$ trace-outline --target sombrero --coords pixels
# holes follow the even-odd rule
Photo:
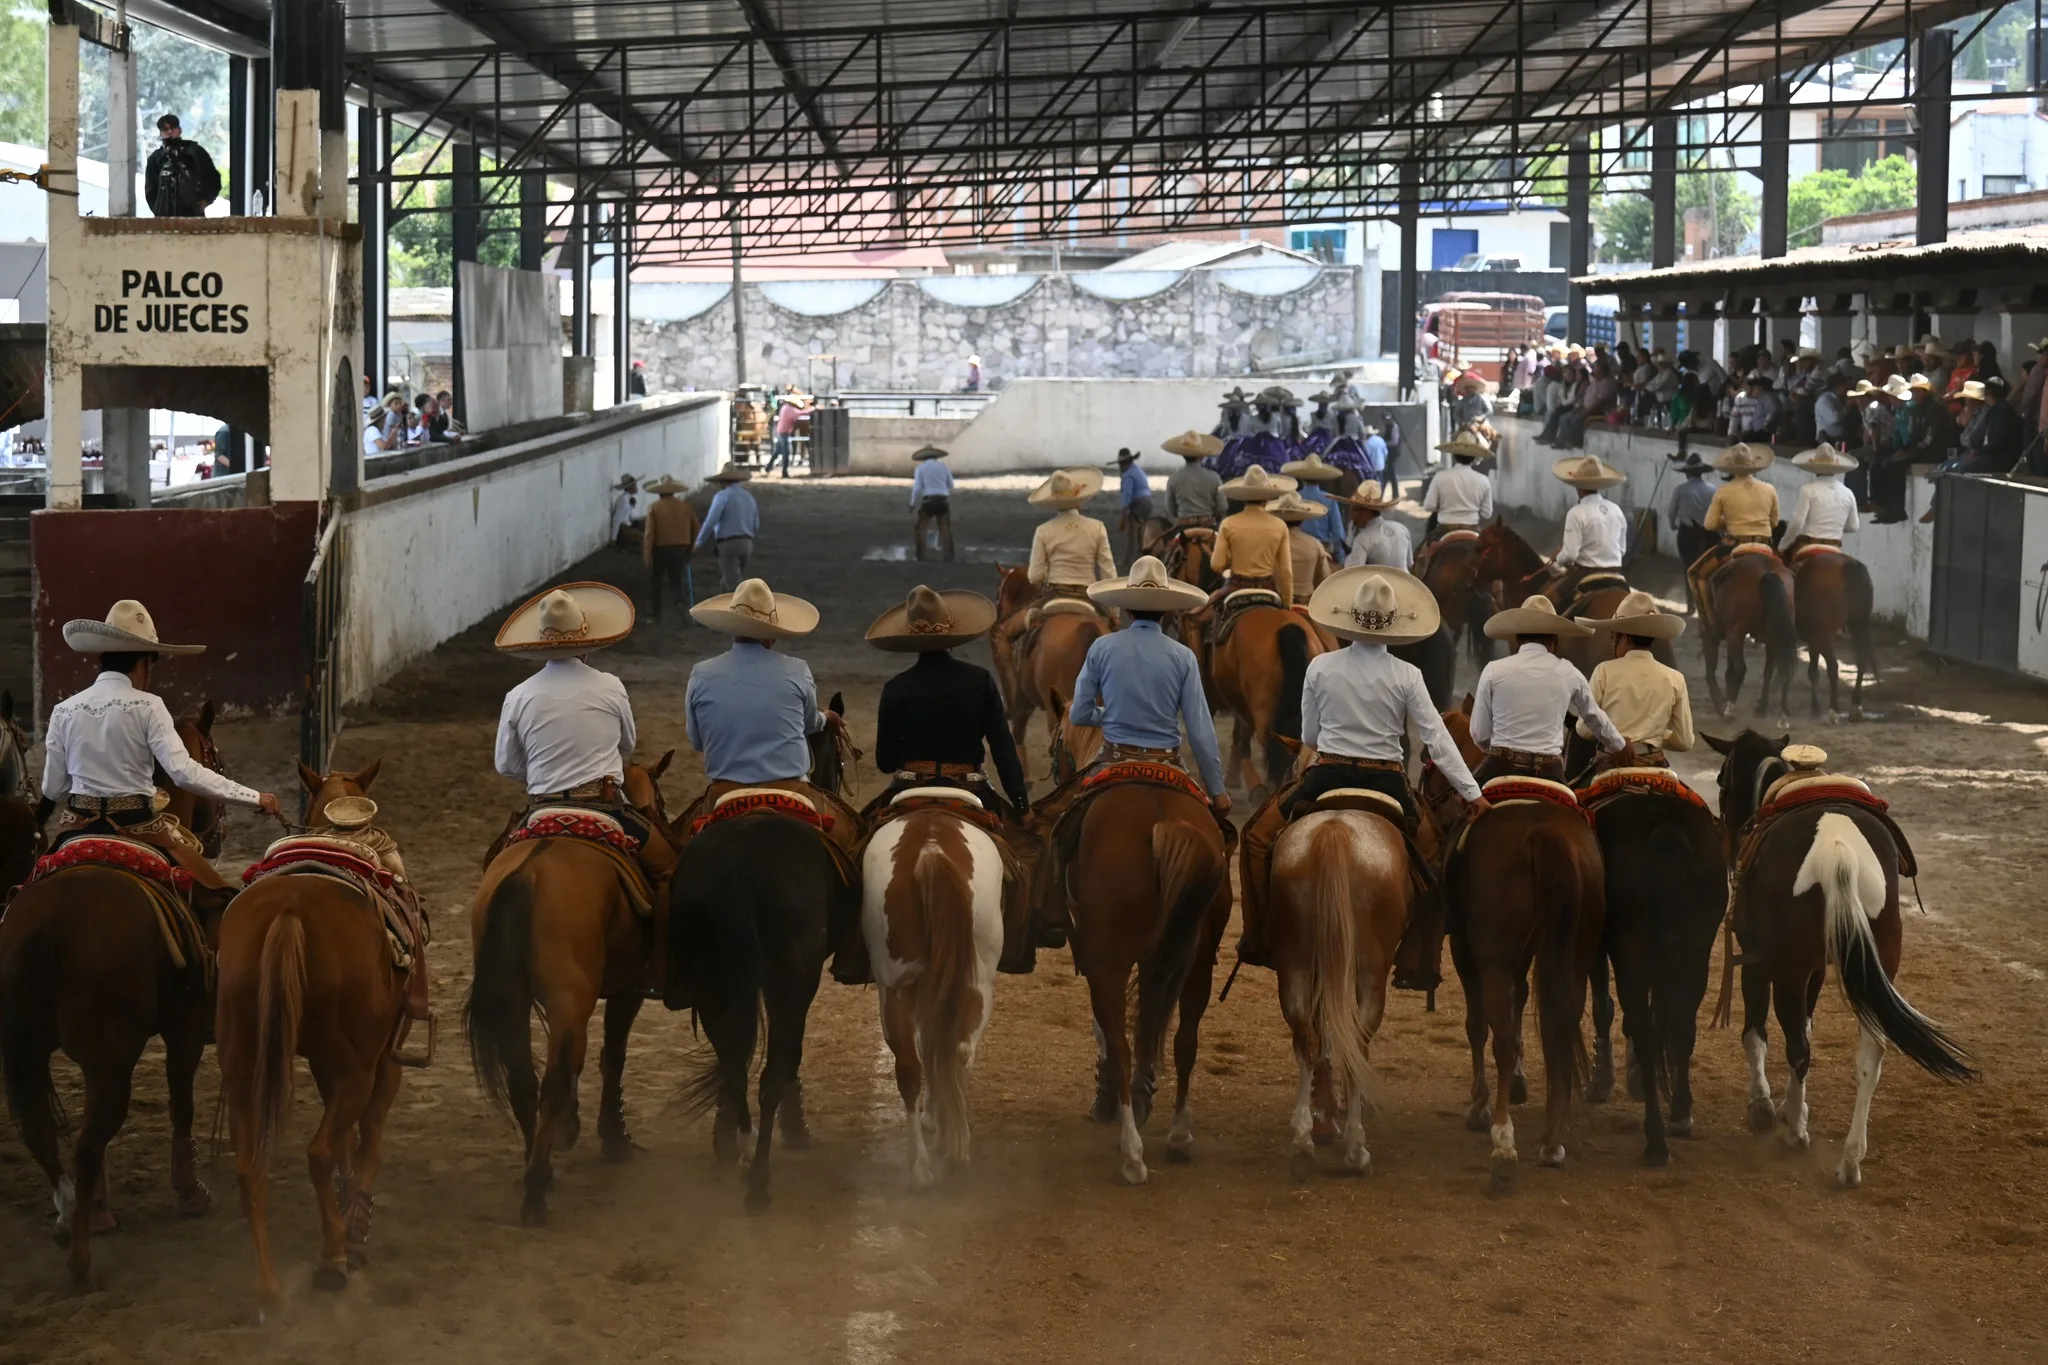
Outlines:
[[[1794,456],[1791,461],[1794,465],[1815,474],[1829,474],[1844,473],[1858,468],[1858,462],[1855,458],[1844,454],[1830,443],[1822,442],[1819,446]]]
[[[505,652],[546,658],[584,654],[617,643],[631,633],[636,616],[630,596],[607,583],[581,582],[558,586],[529,599],[510,615],[497,633],[494,646]]]
[[[723,467],[709,478],[708,482],[729,483],[749,481],[753,475],[751,470],[734,464],[728,461]]]
[[[1701,460],[1696,452],[1688,450],[1683,463],[1679,467],[1679,472],[1689,476],[1709,472],[1712,467]]]
[[[1323,460],[1319,452],[1310,452],[1305,458],[1286,463],[1281,466],[1281,473],[1305,482],[1318,483],[1340,479],[1344,476],[1344,470]]]
[[[1849,396],[1853,398],[1869,396],[1871,394],[1883,391],[1881,386],[1873,385],[1867,377],[1858,381],[1849,391]]]
[[[1931,379],[1923,373],[1915,373],[1907,381],[1908,390],[1920,389],[1932,392],[1933,386]]]
[[[1774,461],[1776,455],[1767,447],[1761,448],[1745,443],[1738,443],[1724,449],[1710,462],[1715,469],[1732,473],[1756,473],[1768,468]]]
[[[1578,489],[1599,489],[1625,483],[1627,476],[1593,455],[1561,458],[1553,464],[1553,475]]]
[[[1305,500],[1296,493],[1289,492],[1282,495],[1268,504],[1268,510],[1285,521],[1297,523],[1326,515],[1328,509],[1320,503]]]
[[[1964,382],[1959,388],[1955,396],[1958,400],[1970,400],[1980,402],[1988,402],[1985,386],[1982,382],[1972,379]]]
[[[1221,454],[1225,443],[1212,435],[1189,430],[1164,441],[1161,446],[1167,452],[1189,459],[1206,458]]]
[[[1252,502],[1270,501],[1284,493],[1296,491],[1298,485],[1296,480],[1288,476],[1271,474],[1263,466],[1253,465],[1241,477],[1221,484],[1221,490],[1226,498],[1239,501]]]
[[[1553,636],[1567,638],[1586,637],[1593,633],[1590,629],[1558,614],[1550,599],[1540,594],[1528,596],[1520,607],[1510,608],[1495,613],[1485,622],[1484,633],[1491,639],[1511,640],[1518,636]]]
[[[197,655],[205,651],[206,646],[167,644],[160,641],[151,614],[138,600],[122,599],[112,605],[104,621],[82,619],[66,622],[62,632],[65,643],[76,652],[93,655],[115,652],[140,652],[179,656]]]
[[[1284,386],[1275,384],[1259,392],[1255,399],[1256,403],[1272,406],[1285,407],[1297,406],[1299,401],[1293,393]]]
[[[687,485],[664,473],[658,478],[646,484],[643,491],[659,495],[679,493],[686,490]]]
[[[378,812],[377,803],[365,796],[340,796],[327,801],[323,811],[326,822],[335,828],[352,830],[365,828],[372,824]]]
[[[1077,508],[1093,497],[1103,486],[1103,472],[1097,468],[1075,467],[1058,470],[1028,495],[1028,501],[1034,505],[1059,510]]]
[[[623,491],[636,491],[636,477],[630,474],[621,474],[618,481],[614,486],[615,489]]]
[[[1247,394],[1240,385],[1226,392],[1224,399],[1218,406],[1224,408],[1241,408],[1249,405],[1252,399],[1252,395]]]
[[[1494,452],[1469,431],[1461,430],[1450,439],[1435,446],[1438,451],[1459,458],[1475,459],[1491,456]]]
[[[1890,354],[1890,359],[1894,361],[1917,361],[1919,357],[1919,350],[1909,345],[1901,344]]]
[[[1454,381],[1453,392],[1461,396],[1471,394],[1478,394],[1484,391],[1485,383],[1481,377],[1471,372],[1467,372]]]
[[[1803,744],[1792,744],[1784,747],[1778,756],[1796,771],[1811,771],[1820,769],[1827,761],[1827,752],[1818,746]]]
[[[949,452],[932,445],[927,445],[912,453],[913,463],[929,459],[943,459],[948,457]]]
[[[1398,505],[1401,499],[1397,488],[1393,483],[1377,484],[1368,480],[1361,483],[1359,487],[1346,501],[1353,505],[1378,511],[1383,511]]]
[[[936,591],[921,584],[910,592],[904,603],[885,611],[868,629],[865,638],[872,646],[892,652],[922,652],[950,649],[981,636],[994,626],[998,608],[982,594],[963,590]]]
[[[1889,396],[1896,399],[1905,398],[1910,396],[1911,387],[1905,376],[1895,373],[1886,380],[1881,390]]]
[[[739,638],[768,640],[799,637],[813,632],[819,621],[819,610],[806,600],[772,592],[765,580],[753,578],[743,581],[732,593],[715,596],[691,608],[691,618],[709,629]]]
[[[1181,612],[1206,605],[1208,595],[1197,586],[1172,578],[1159,558],[1147,554],[1134,561],[1128,576],[1099,581],[1088,587],[1088,598],[1105,606],[1132,611]]]
[[[1314,623],[1343,638],[1395,645],[1419,642],[1435,636],[1441,624],[1440,608],[1428,587],[1412,575],[1386,566],[1369,565],[1338,570],[1314,590],[1307,605],[1307,614]]]
[[[1576,617],[1578,624],[1600,631],[1607,631],[1627,636],[1672,639],[1683,633],[1686,624],[1682,617],[1660,611],[1653,596],[1646,592],[1635,590],[1628,593],[1617,605],[1614,616],[1604,619]]]

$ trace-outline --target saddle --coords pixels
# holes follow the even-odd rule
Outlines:
[[[1768,791],[1764,802],[1740,832],[1734,877],[1739,887],[1773,825],[1789,812],[1815,804],[1859,809],[1877,818],[1888,831],[1898,851],[1900,875],[1907,877],[1917,876],[1917,860],[1903,832],[1889,814],[1889,803],[1859,779],[1839,774],[1803,772],[1778,780]]]
[[[869,818],[867,839],[891,823],[919,811],[940,810],[984,830],[994,842],[1003,870],[1004,943],[997,970],[1009,974],[1028,974],[1035,969],[1030,920],[1037,860],[1026,861],[1020,854],[1016,841],[1024,832],[998,812],[987,808],[977,793],[958,786],[932,785],[905,788],[878,802]],[[845,984],[868,984],[872,972],[842,975],[835,959],[835,973]],[[856,854],[856,863],[864,861],[866,840]]]
[[[1760,554],[1769,556],[1774,560],[1780,560],[1780,556],[1774,546],[1764,542],[1745,542],[1733,546],[1728,558],[1731,563],[1737,556],[1747,554]]]
[[[620,819],[608,809],[579,805],[556,805],[531,808],[503,841],[507,844],[536,839],[558,837],[578,838],[604,844],[629,857],[639,849],[641,840],[628,833]]]
[[[1528,775],[1505,775],[1488,780],[1482,788],[1482,794],[1495,806],[1541,802],[1569,810],[1591,822],[1591,814],[1579,801],[1572,788],[1564,783]]]
[[[1632,766],[1612,768],[1596,773],[1586,785],[1576,789],[1579,804],[1592,814],[1596,824],[1599,810],[1617,798],[1632,795],[1654,795],[1681,799],[1712,813],[1712,808],[1704,798],[1668,768]]]
[[[976,793],[963,787],[933,785],[907,788],[891,795],[871,819],[869,836],[881,826],[920,810],[940,809],[993,832],[1006,830],[1005,821],[999,813],[988,809]]]
[[[1349,787],[1331,789],[1313,800],[1296,807],[1292,817],[1297,820],[1303,815],[1315,812],[1353,810],[1376,814],[1391,820],[1398,826],[1405,826],[1407,815],[1400,802],[1387,794],[1369,788]]]
[[[1848,558],[1841,546],[1819,542],[1811,542],[1800,546],[1793,554],[1792,559],[1795,565],[1802,563],[1812,557],[1823,554],[1833,554]]]
[[[740,787],[714,797],[711,810],[694,818],[689,831],[694,836],[710,824],[758,813],[773,813],[793,817],[823,832],[831,830],[835,821],[832,814],[821,812],[813,799],[801,793],[780,788],[756,787]]]
[[[1026,625],[1027,631],[1039,625],[1045,618],[1060,615],[1100,616],[1100,612],[1090,601],[1070,597],[1057,597],[1026,609]]]
[[[23,887],[74,868],[98,867],[123,873],[145,891],[153,909],[163,944],[178,972],[197,972],[203,989],[210,992],[214,984],[215,956],[189,903],[195,884],[192,874],[152,844],[134,839],[99,834],[73,836],[54,851],[39,858]]]
[[[1586,613],[1590,608],[1590,598],[1598,592],[1614,590],[1627,591],[1630,585],[1626,575],[1619,570],[1595,569],[1585,573],[1574,583],[1568,604],[1559,604],[1560,616],[1573,617]]]
[[[1252,587],[1239,589],[1226,595],[1216,609],[1213,645],[1219,647],[1226,643],[1237,620],[1249,610],[1265,607],[1287,609],[1291,607],[1276,590],[1266,588]]]

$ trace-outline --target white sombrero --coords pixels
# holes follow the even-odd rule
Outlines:
[[[533,597],[516,609],[500,628],[494,643],[501,651],[530,656],[549,657],[579,655],[617,643],[629,635],[636,619],[632,600],[615,586],[594,582],[565,584]]]
[[[1815,474],[1830,474],[1845,473],[1857,468],[1859,463],[1855,458],[1844,454],[1830,443],[1824,442],[1817,447],[1792,457],[1791,464]]]
[[[127,652],[141,652],[180,656],[196,655],[205,652],[205,645],[182,645],[161,643],[151,614],[138,600],[123,599],[113,604],[103,622],[81,619],[67,622],[62,630],[65,643],[76,652],[92,655]]]
[[[1099,581],[1088,587],[1089,599],[1108,607],[1147,612],[1175,612],[1191,610],[1206,605],[1207,595],[1197,586],[1172,578],[1159,558],[1147,554],[1135,560],[1128,576]]]
[[[1980,402],[1988,402],[1988,398],[1985,385],[1978,380],[1972,379],[1964,382],[1959,388],[1955,396],[1958,400],[1968,400]]]
[[[1319,483],[1341,479],[1345,472],[1342,468],[1326,462],[1318,452],[1312,452],[1305,458],[1283,464],[1280,472],[1301,481]]]
[[[1493,451],[1468,430],[1461,430],[1450,439],[1437,445],[1437,450],[1457,458],[1482,458],[1492,455]]]
[[[1746,443],[1737,443],[1720,451],[1710,463],[1713,468],[1730,473],[1756,473],[1769,467],[1775,461],[1775,454],[1767,447],[1760,448]]]
[[[1398,505],[1401,500],[1401,496],[1395,483],[1390,481],[1379,485],[1367,479],[1346,501],[1353,505],[1382,512]]]
[[[1162,448],[1167,452],[1189,459],[1206,458],[1221,454],[1224,442],[1212,435],[1189,430],[1162,442]]]
[[[1894,373],[1885,381],[1881,391],[1895,399],[1901,399],[1910,397],[1910,386],[1906,377],[1900,374]]]
[[[1627,476],[1593,455],[1563,458],[1553,463],[1554,476],[1578,489],[1600,489],[1625,483]]]
[[[1272,474],[1261,466],[1253,465],[1240,477],[1221,484],[1221,491],[1227,499],[1245,502],[1263,502],[1272,500],[1297,489],[1297,481],[1289,476]]]
[[[1097,469],[1081,467],[1057,470],[1028,495],[1028,501],[1034,505],[1059,510],[1078,508],[1100,491],[1103,483],[1103,472]]]
[[[1781,749],[1779,756],[1795,771],[1814,771],[1820,769],[1827,761],[1827,752],[1818,746],[1802,744],[1790,744]]]
[[[326,823],[340,829],[359,829],[367,827],[374,821],[379,809],[375,802],[366,796],[340,796],[332,799],[326,803],[323,812]]]
[[[1591,636],[1592,630],[1558,614],[1552,602],[1541,594],[1528,596],[1520,607],[1510,608],[1495,613],[1485,622],[1484,632],[1491,639],[1511,640],[1518,636],[1552,636],[1571,638]]]
[[[691,609],[692,618],[709,629],[740,638],[772,640],[809,635],[818,625],[820,614],[816,606],[800,598],[774,593],[763,579],[753,578],[743,581],[732,593],[712,597]]]
[[[1287,493],[1272,501],[1267,509],[1286,522],[1297,523],[1326,515],[1328,509],[1321,504],[1304,499],[1296,493]]]
[[[1338,570],[1315,589],[1307,605],[1307,615],[1318,625],[1343,638],[1397,645],[1427,640],[1437,633],[1441,620],[1440,608],[1428,587],[1412,575],[1386,566],[1363,566]]]
[[[874,621],[864,637],[871,646],[894,652],[922,652],[951,649],[981,636],[994,626],[998,613],[995,604],[981,594],[964,590],[937,591],[921,584],[912,590],[904,602],[886,611]]]
[[[1685,629],[1684,618],[1660,611],[1654,598],[1646,592],[1634,589],[1618,603],[1613,617],[1602,619],[1576,617],[1578,624],[1600,631],[1608,631],[1627,636],[1669,639],[1678,637]]]

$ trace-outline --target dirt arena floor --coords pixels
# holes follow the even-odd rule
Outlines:
[[[623,1361],[1453,1360],[2032,1361],[2047,1359],[2047,1037],[2048,693],[1886,646],[1873,724],[1814,726],[1795,687],[1794,730],[1887,794],[1920,854],[1925,915],[1909,909],[1903,991],[1975,1052],[1985,1082],[1946,1088],[1893,1058],[1876,1099],[1863,1189],[1831,1187],[1853,1089],[1851,1016],[1831,990],[1818,1010],[1810,1151],[1795,1156],[1745,1130],[1743,1061],[1736,1033],[1701,1030],[1696,1133],[1661,1171],[1640,1165],[1639,1109],[1622,1101],[1580,1110],[1565,1171],[1527,1167],[1512,1197],[1488,1197],[1487,1140],[1461,1126],[1469,1069],[1455,982],[1434,1013],[1398,994],[1374,1051],[1387,1096],[1368,1126],[1375,1173],[1293,1183],[1285,1156],[1294,1074],[1269,972],[1249,970],[1204,1027],[1192,1165],[1164,1160],[1164,1108],[1146,1136],[1154,1176],[1142,1189],[1119,1183],[1113,1133],[1085,1119],[1094,1059],[1084,990],[1063,953],[1044,953],[1034,977],[1003,977],[975,1080],[975,1168],[930,1196],[908,1191],[899,1108],[871,991],[823,986],[803,1067],[816,1146],[777,1157],[773,1210],[745,1216],[736,1177],[713,1166],[707,1122],[681,1118],[673,1103],[698,1053],[689,1020],[649,1005],[635,1030],[626,1081],[637,1160],[601,1165],[593,1137],[561,1160],[548,1229],[519,1227],[517,1130],[481,1098],[453,1023],[469,976],[466,917],[482,851],[518,795],[490,766],[499,699],[526,668],[490,650],[492,622],[402,674],[352,717],[336,757],[346,769],[383,757],[376,795],[434,912],[442,1055],[433,1070],[409,1074],[391,1120],[371,1263],[340,1296],[310,1289],[316,1225],[299,1150],[315,1113],[306,1081],[274,1167],[273,1228],[288,1301],[259,1324],[253,1263],[226,1150],[206,1162],[214,1212],[191,1222],[173,1217],[162,1074],[146,1059],[130,1124],[109,1157],[123,1232],[97,1239],[92,1291],[69,1289],[42,1178],[11,1133],[0,1144],[0,1362],[430,1362],[551,1365]],[[756,570],[823,608],[825,626],[799,649],[867,744],[879,685],[902,663],[860,644],[867,622],[917,581],[992,590],[995,559],[1019,560],[1034,520],[1015,482],[957,496],[960,564],[910,564],[904,483],[850,481],[823,486],[758,485],[765,524]],[[647,758],[684,743],[681,707],[689,664],[723,645],[673,612],[603,658],[631,687]],[[288,791],[296,722],[242,721],[222,725],[219,746],[237,777]],[[566,576],[614,578],[646,600],[637,556],[601,553]],[[238,870],[271,835],[253,815],[235,816],[226,864]],[[695,791],[701,769],[684,751],[664,783],[673,809]],[[199,1083],[203,1127],[218,1090],[210,1058]],[[1710,754],[1680,769],[1711,789]],[[1694,642],[1679,646],[1701,697]],[[1773,1086],[1785,1072],[1773,1029]]]

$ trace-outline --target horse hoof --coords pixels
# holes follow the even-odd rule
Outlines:
[[[1114,1092],[1098,1091],[1089,1113],[1089,1119],[1099,1124],[1109,1124],[1119,1122],[1119,1105]]]
[[[1846,1160],[1837,1168],[1836,1181],[1838,1187],[1844,1189],[1855,1189],[1861,1185],[1860,1165],[1853,1165]]]
[[[1131,1103],[1132,1117],[1135,1126],[1142,1129],[1148,1121],[1153,1107],[1153,1095],[1149,1087],[1142,1087],[1134,1085],[1132,1089]]]
[[[1122,1165],[1120,1173],[1125,1183],[1134,1186],[1145,1185],[1150,1174],[1142,1159],[1126,1159]]]
[[[1495,1154],[1490,1160],[1490,1184],[1491,1192],[1496,1195],[1505,1195],[1514,1192],[1518,1178],[1518,1163],[1515,1157]]]
[[[1719,708],[1720,714],[1723,718],[1731,718],[1735,715],[1736,709],[1732,702],[1723,702]]]
[[[573,1150],[580,1138],[580,1118],[568,1117],[558,1122],[556,1130],[556,1149],[566,1152]]]
[[[1312,1129],[1312,1139],[1315,1146],[1324,1147],[1331,1145],[1339,1134],[1339,1126],[1334,1119],[1326,1115],[1318,1114],[1314,1121]]]
[[[1772,1132],[1776,1124],[1776,1116],[1774,1107],[1769,1099],[1764,1097],[1756,1097],[1749,1101],[1747,1111],[1748,1124],[1752,1133],[1759,1136],[1766,1135]]]
[[[635,1158],[636,1147],[629,1135],[620,1134],[603,1139],[601,1147],[601,1158],[603,1162],[615,1164],[630,1162]]]
[[[1609,1071],[1596,1071],[1586,1087],[1584,1094],[1584,1101],[1591,1104],[1603,1104],[1611,1101],[1615,1086],[1615,1079],[1610,1069]]]
[[[1491,1114],[1490,1107],[1480,1107],[1467,1110],[1464,1126],[1468,1132],[1488,1132],[1491,1127]]]
[[[179,1195],[176,1204],[176,1215],[181,1218],[193,1218],[205,1215],[210,1211],[212,1200],[209,1188],[202,1183],[198,1183],[190,1190]]]
[[[1312,1150],[1302,1150],[1298,1149],[1291,1152],[1289,1164],[1290,1175],[1295,1182],[1304,1183],[1312,1179],[1317,1169],[1317,1160]]]
[[[106,1235],[116,1233],[122,1229],[118,1220],[108,1209],[97,1208],[92,1211],[89,1224],[90,1232],[94,1235]]]
[[[1353,1152],[1347,1152],[1344,1161],[1344,1169],[1350,1174],[1358,1176],[1370,1175],[1372,1168],[1372,1159],[1369,1151],[1362,1146]]]
[[[1682,1118],[1674,1117],[1667,1119],[1667,1132],[1669,1136],[1690,1139],[1694,1134],[1694,1121],[1690,1115]]]
[[[1528,1087],[1525,1075],[1518,1073],[1512,1077],[1510,1085],[1510,1101],[1514,1104],[1526,1104],[1528,1100]]]
[[[1660,1144],[1647,1147],[1644,1156],[1644,1166],[1651,1168],[1661,1168],[1669,1165],[1670,1155],[1668,1147]]]
[[[1564,1146],[1560,1145],[1554,1148],[1539,1149],[1539,1160],[1541,1165],[1554,1169],[1563,1169],[1566,1164],[1566,1150]]]
[[[521,1225],[530,1228],[538,1228],[547,1226],[548,1216],[545,1200],[531,1199],[523,1203],[520,1214]]]
[[[339,1292],[348,1288],[349,1276],[346,1260],[338,1263],[324,1261],[317,1265],[313,1273],[312,1282],[315,1289],[325,1292]]]
[[[910,1172],[910,1184],[914,1192],[925,1192],[932,1188],[936,1180],[931,1164],[928,1159],[922,1159],[912,1164]]]
[[[771,1206],[772,1198],[768,1188],[750,1188],[744,1197],[743,1206],[748,1214],[758,1216],[766,1213]]]
[[[805,1151],[811,1148],[813,1140],[812,1133],[807,1123],[800,1121],[795,1124],[783,1124],[782,1129],[782,1140],[786,1150]]]
[[[1780,1135],[1781,1141],[1789,1152],[1802,1153],[1808,1150],[1811,1144],[1810,1135],[1803,1133],[1797,1133],[1789,1128],[1782,1130]]]

